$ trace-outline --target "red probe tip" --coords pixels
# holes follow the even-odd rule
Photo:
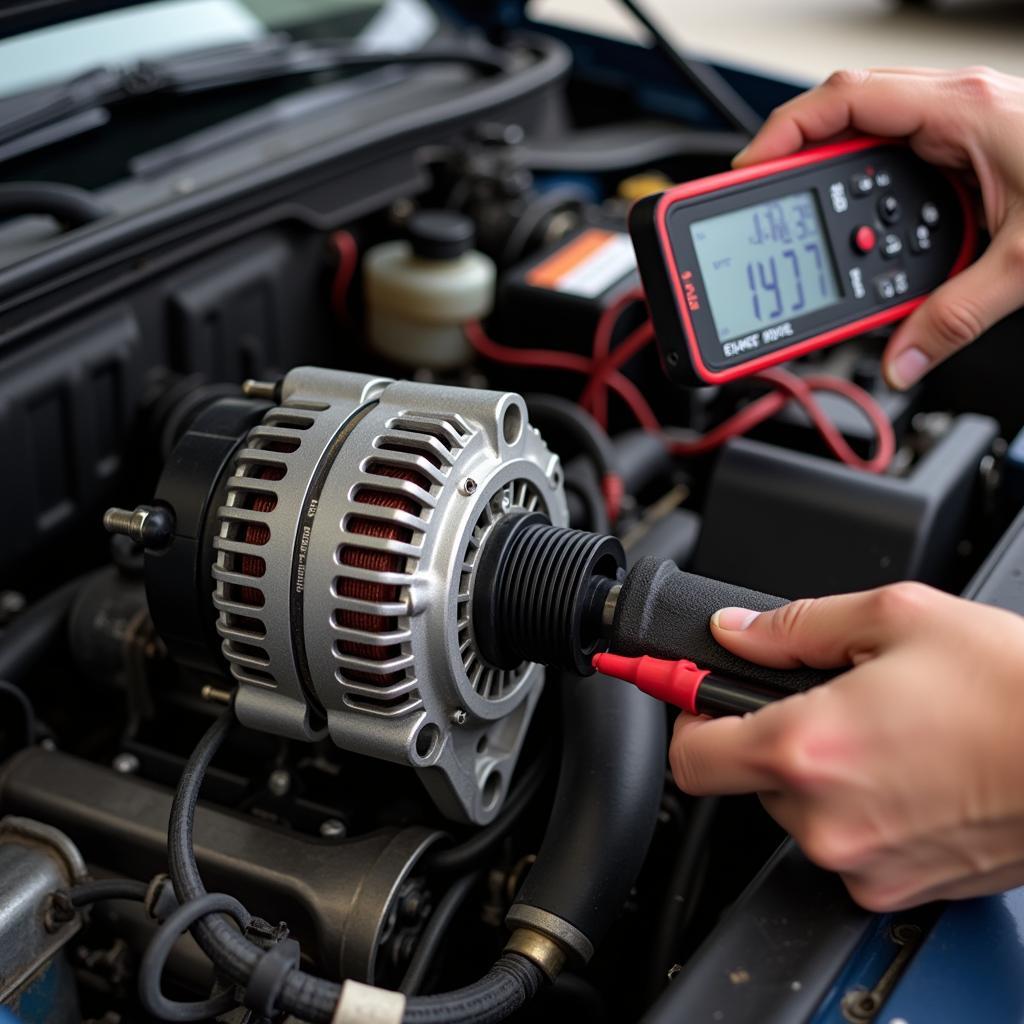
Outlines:
[[[698,689],[708,673],[685,659],[676,661],[653,658],[648,656],[631,657],[605,652],[592,656],[593,667],[603,674],[629,682],[637,686],[642,692],[695,714]]]
[[[593,655],[592,664],[595,670],[604,674],[630,682],[636,682],[640,659],[614,654],[609,651]]]

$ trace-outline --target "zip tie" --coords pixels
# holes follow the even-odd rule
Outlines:
[[[402,993],[388,990],[347,979],[343,984],[341,994],[332,1018],[331,1024],[401,1024],[406,1006],[406,996]]]

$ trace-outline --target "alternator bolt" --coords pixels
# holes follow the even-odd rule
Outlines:
[[[451,721],[454,725],[461,726],[465,724],[468,719],[468,714],[466,710],[461,708],[458,708],[451,713]]]
[[[111,534],[127,536],[136,543],[147,549],[155,549],[165,547],[174,536],[174,518],[168,509],[157,506],[140,505],[132,510],[114,507],[108,509],[103,515],[103,527]]]
[[[244,396],[254,398],[263,399],[276,402],[278,399],[278,383],[248,379],[242,383],[241,389]]]
[[[342,838],[346,835],[347,831],[345,823],[339,819],[335,818],[329,818],[320,823],[319,832],[322,837],[329,838]]]
[[[112,762],[113,769],[120,774],[130,775],[138,772],[140,765],[139,759],[135,754],[128,752],[122,752],[115,756]]]
[[[230,704],[232,695],[230,691],[207,684],[202,687],[200,694],[202,700],[225,705]]]
[[[460,485],[459,489],[461,493],[467,496],[472,495],[476,490],[478,486],[477,482],[475,479],[467,477]]]

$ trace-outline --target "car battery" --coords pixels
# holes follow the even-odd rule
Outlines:
[[[498,339],[506,344],[519,347],[554,349],[590,354],[600,316],[631,291],[639,293],[639,280],[632,244],[626,232],[613,227],[587,226],[574,232],[503,274],[497,297],[495,322]],[[612,336],[613,346],[644,319],[646,312],[642,302],[637,302],[619,317]]]
[[[597,330],[603,314],[617,308],[607,348],[611,351],[648,317],[631,242],[625,230],[604,225],[584,227],[504,273],[499,287],[493,324],[496,337],[504,344],[527,349],[559,350],[589,357],[594,352]],[[690,400],[668,384],[660,370],[656,348],[652,344],[627,361],[620,370],[639,387],[662,422],[671,423],[690,406]],[[587,382],[580,375],[555,371],[546,375],[544,387],[577,399]],[[620,402],[612,398],[608,409],[613,430],[637,426],[634,418]],[[517,370],[510,384],[526,392],[538,387],[535,372]]]

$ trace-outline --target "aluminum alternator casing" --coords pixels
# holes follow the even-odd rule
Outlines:
[[[524,401],[516,394],[397,381],[317,368],[296,368],[283,379],[279,403],[252,429],[236,455],[217,522],[214,600],[222,649],[238,686],[236,714],[249,727],[297,739],[329,737],[341,748],[413,766],[445,815],[481,825],[494,818],[502,802],[543,683],[543,667],[528,662],[506,671],[486,664],[479,652],[470,612],[474,587],[489,585],[474,573],[480,545],[496,522],[512,512],[538,511],[560,526],[568,519],[559,461],[528,422]]]

